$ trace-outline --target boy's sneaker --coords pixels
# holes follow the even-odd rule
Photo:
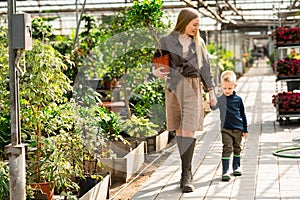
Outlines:
[[[233,171],[233,175],[236,176],[241,176],[242,174],[240,167],[237,168],[237,169]]]
[[[232,178],[230,178],[230,174],[228,173],[226,173],[222,175],[222,181],[228,181]]]

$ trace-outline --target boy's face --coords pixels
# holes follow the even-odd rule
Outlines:
[[[237,85],[236,83],[231,82],[227,81],[223,81],[221,84],[222,89],[223,93],[225,96],[229,96],[233,94],[233,92],[235,89]]]

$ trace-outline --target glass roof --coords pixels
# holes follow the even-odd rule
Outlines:
[[[164,10],[169,14],[171,19],[175,20],[179,9],[189,6],[198,9],[202,16],[200,28],[204,30],[213,30],[216,24],[237,29],[240,27],[247,27],[250,29],[253,27],[274,25],[279,20],[278,16],[285,19],[280,21],[287,25],[291,24],[298,25],[299,20],[300,4],[298,0],[213,0],[164,0]],[[132,0],[48,0],[16,0],[16,12],[28,12],[34,17],[40,16],[43,17],[58,17],[56,24],[54,26],[58,29],[67,29],[76,27],[76,13],[80,13],[84,4],[84,12],[87,13],[92,14],[101,19],[101,16],[111,15],[120,10],[132,6]],[[0,0],[0,22],[6,22],[7,12],[7,0]]]

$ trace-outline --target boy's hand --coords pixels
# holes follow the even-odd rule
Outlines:
[[[247,137],[248,135],[248,133],[246,132],[242,132],[242,137]]]

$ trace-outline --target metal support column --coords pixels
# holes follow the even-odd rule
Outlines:
[[[219,36],[218,23],[216,20],[214,35],[214,40],[216,52],[217,60],[218,61],[218,58],[219,54],[218,56],[219,40]],[[219,70],[218,62],[217,62],[215,68],[215,75],[214,73],[215,84],[218,85],[220,83],[219,76],[220,75]]]
[[[19,85],[18,72],[15,66],[16,51],[12,47],[12,15],[16,13],[16,0],[8,0],[8,28],[9,50],[9,65],[10,75],[9,79],[10,97],[10,106],[11,112],[10,116],[11,122],[11,144],[6,146],[5,150],[9,157],[10,195],[10,200],[26,200],[26,184],[25,161],[25,144],[21,144],[21,132],[20,117],[19,106],[20,108],[19,99]]]

